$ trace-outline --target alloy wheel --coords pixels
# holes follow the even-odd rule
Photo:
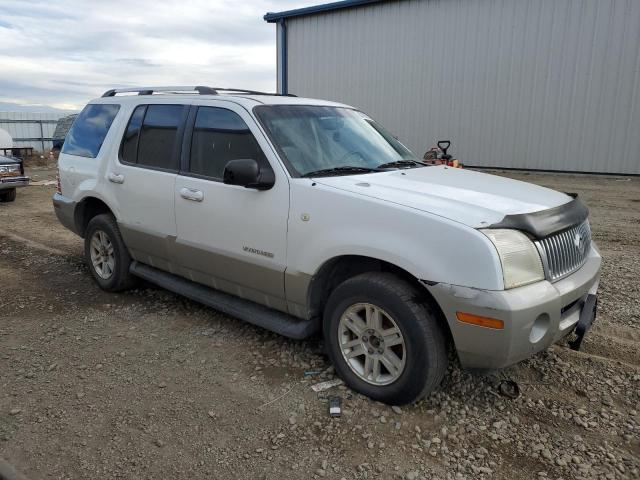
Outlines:
[[[93,268],[100,278],[107,280],[113,275],[115,267],[115,262],[114,247],[108,235],[103,230],[96,230],[91,238],[90,247],[90,255]]]
[[[391,384],[400,377],[404,370],[406,362],[406,346],[402,332],[392,317],[378,306],[368,303],[359,303],[351,306],[345,310],[340,319],[338,327],[338,340],[343,357],[350,368],[359,378],[373,385],[380,386]]]

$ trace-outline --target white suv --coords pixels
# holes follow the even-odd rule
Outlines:
[[[447,370],[449,348],[454,350],[464,368],[500,368],[521,360],[574,332],[576,349],[594,319],[601,258],[591,241],[587,209],[577,197],[506,178],[443,166],[427,166],[367,115],[351,107],[326,101],[206,87],[164,87],[109,91],[86,106],[68,134],[59,159],[60,187],[53,200],[59,221],[85,239],[85,253],[90,270],[100,287],[111,292],[126,289],[139,277],[257,325],[299,340],[322,330],[328,353],[338,374],[355,390],[385,403],[400,404],[415,401],[438,386]]]

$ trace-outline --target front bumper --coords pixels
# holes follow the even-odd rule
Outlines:
[[[5,190],[12,189],[18,187],[24,187],[29,185],[30,178],[25,176],[9,176],[5,177],[0,177],[0,191]]]
[[[593,247],[585,264],[577,271],[565,278],[554,283],[543,281],[510,290],[496,291],[483,290],[444,284],[428,285],[428,289],[440,306],[448,322],[462,366],[468,368],[502,368],[518,362],[562,339],[575,328],[588,295],[595,295],[598,289],[601,260],[598,251]],[[462,323],[455,317],[458,311],[499,319],[504,322],[504,328],[499,330]]]

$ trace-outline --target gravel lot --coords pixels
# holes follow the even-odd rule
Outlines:
[[[0,456],[32,479],[164,478],[349,479],[474,479],[478,478],[517,479],[640,479],[640,198],[640,178],[511,173],[502,174],[582,195],[591,209],[593,234],[604,258],[598,320],[578,353],[561,344],[505,371],[479,375],[452,367],[441,390],[418,404],[400,409],[381,405],[341,387],[315,394],[309,387],[333,376],[318,339],[301,342],[287,340],[151,286],[122,294],[108,294],[96,288],[82,259],[82,241],[59,226],[51,207],[52,186],[33,186],[19,191],[17,202],[0,206]],[[500,395],[495,387],[504,377],[517,381],[523,394],[514,401]],[[342,395],[344,415],[335,420],[328,416],[327,395]],[[42,168],[31,171],[40,180],[54,177],[54,171]]]

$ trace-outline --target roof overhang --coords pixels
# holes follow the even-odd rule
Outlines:
[[[279,12],[270,12],[263,16],[264,20],[270,23],[274,23],[284,19],[303,16],[311,15],[319,13],[356,7],[369,4],[378,3],[386,0],[345,0],[336,2],[318,5],[297,9]]]

